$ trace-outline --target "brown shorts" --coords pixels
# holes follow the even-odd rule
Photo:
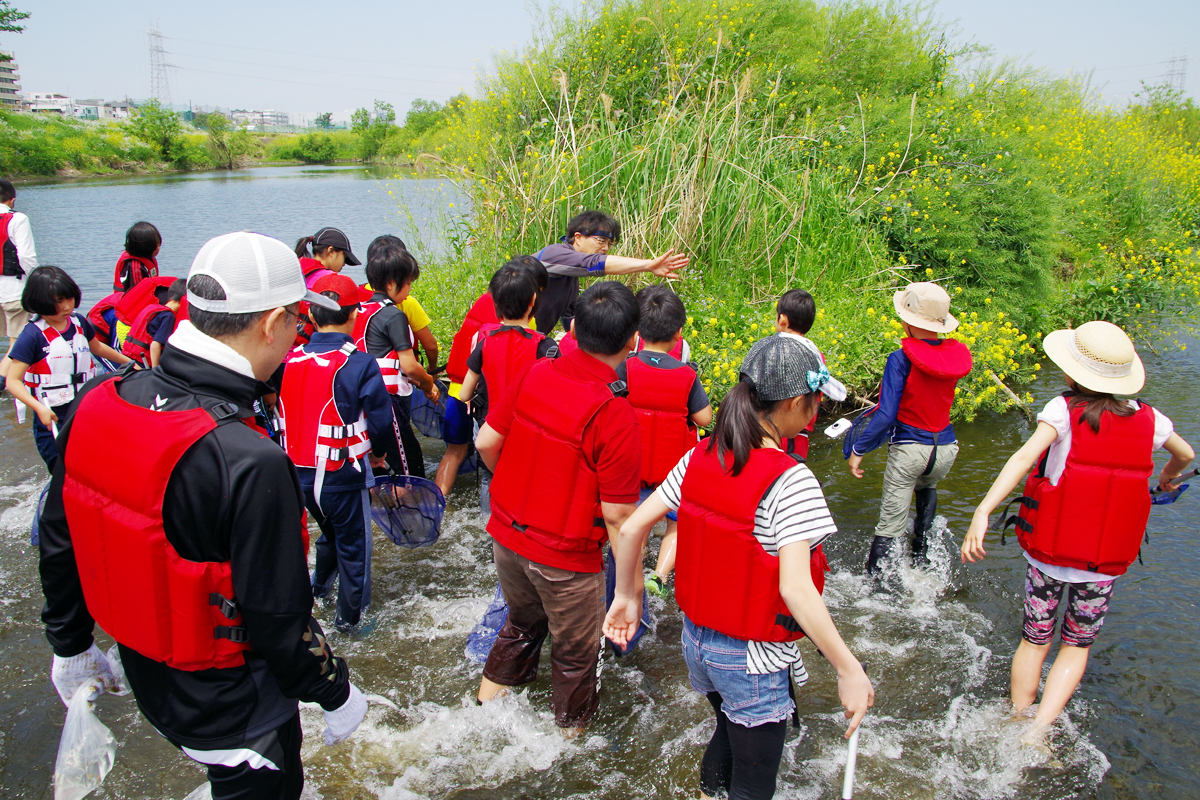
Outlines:
[[[486,678],[500,685],[515,686],[530,683],[536,678],[541,646],[547,635],[551,635],[552,691],[551,703],[557,725],[564,728],[585,726],[598,708],[599,696],[598,666],[603,640],[604,592],[603,573],[572,572],[534,562],[493,541],[493,553],[499,579],[508,607],[508,615],[487,658],[483,673]]]

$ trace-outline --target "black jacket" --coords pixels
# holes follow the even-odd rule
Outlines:
[[[153,726],[175,744],[200,749],[234,748],[280,725],[296,714],[298,700],[318,703],[330,710],[344,704],[350,691],[346,663],[333,655],[312,612],[313,602],[306,559],[295,543],[302,521],[304,499],[293,464],[279,447],[246,425],[228,423],[206,434],[180,458],[167,485],[163,515],[166,538],[184,559],[230,563],[235,593],[251,645],[244,667],[190,671],[177,670],[121,645],[122,661],[139,707]],[[63,657],[79,654],[92,645],[94,622],[85,605],[62,500],[66,457],[58,459],[40,526],[40,574],[46,602],[42,616],[53,652]],[[241,417],[250,417],[253,399],[270,390],[262,383],[168,345],[157,368],[124,376],[117,393],[131,404],[173,411],[233,402]],[[72,424],[68,419],[58,438],[59,453],[69,453]],[[121,442],[112,442],[112,452],[93,454],[120,468]],[[84,395],[110,375],[85,385]],[[152,616],[156,608],[136,610]]]

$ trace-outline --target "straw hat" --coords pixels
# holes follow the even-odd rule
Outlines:
[[[948,333],[958,327],[958,322],[949,312],[951,299],[949,295],[940,285],[930,282],[915,282],[896,292],[893,299],[895,309],[900,318],[912,326],[939,333]]]
[[[1077,329],[1058,330],[1044,336],[1043,347],[1048,357],[1081,387],[1096,392],[1124,395],[1134,394],[1141,390],[1145,381],[1144,367],[1129,336],[1119,326],[1103,321],[1092,321],[1082,325]]]

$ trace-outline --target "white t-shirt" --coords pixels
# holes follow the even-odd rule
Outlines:
[[[1046,475],[1052,485],[1057,485],[1064,471],[1072,437],[1068,397],[1058,396],[1051,400],[1037,416],[1038,422],[1045,422],[1055,429],[1057,437],[1048,450],[1046,461]],[[1042,572],[1055,580],[1074,583],[1109,581],[1116,577],[1101,573],[1054,565],[1044,564],[1026,553],[1025,558]],[[1153,450],[1160,450],[1173,431],[1173,422],[1156,409],[1152,408],[1155,424],[1153,439]],[[1126,400],[1130,407],[1136,409],[1140,407],[1136,400]]]
[[[753,533],[766,552],[777,557],[779,549],[787,545],[807,540],[813,549],[837,530],[817,479],[806,465],[798,463],[783,473],[767,492],[757,506]],[[750,641],[747,650],[747,673],[752,674],[767,674],[792,666],[798,683],[802,685],[806,678],[800,653],[795,642],[758,642]],[[660,499],[672,510],[678,510],[681,500],[681,486],[692,452],[683,456],[656,490]]]
[[[38,266],[36,251],[29,221],[25,214],[11,211],[12,215],[8,222],[8,236],[17,250],[19,264],[27,274]],[[0,303],[20,301],[24,285],[24,277],[0,275]],[[0,214],[10,213],[7,204],[0,204]]]

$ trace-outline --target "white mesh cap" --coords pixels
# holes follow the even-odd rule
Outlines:
[[[333,310],[339,309],[336,302],[307,289],[297,255],[281,241],[256,233],[243,231],[215,237],[204,244],[193,261],[188,277],[203,275],[213,278],[223,289],[226,300],[213,300],[199,297],[188,288],[188,305],[210,312],[234,314],[264,311],[286,306],[301,300]]]

